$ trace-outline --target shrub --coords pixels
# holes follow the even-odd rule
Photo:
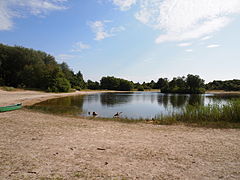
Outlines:
[[[65,78],[56,78],[52,86],[53,87],[48,87],[47,91],[52,92],[69,92],[69,91],[71,87],[70,82]]]
[[[138,86],[137,90],[140,91],[144,91],[144,90],[143,86]]]

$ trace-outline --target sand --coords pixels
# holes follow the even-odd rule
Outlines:
[[[240,179],[240,130],[236,129],[216,129],[198,128],[183,126],[169,126],[146,124],[142,123],[134,124],[129,124],[110,121],[89,120],[80,118],[56,116],[23,109],[22,110],[0,113],[0,179],[115,179],[185,179]],[[0,104],[6,104],[18,101],[26,104],[30,104],[44,99],[62,96],[64,95],[28,91],[12,92],[0,91]]]

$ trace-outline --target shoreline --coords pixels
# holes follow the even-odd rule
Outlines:
[[[90,94],[101,93],[114,92],[118,92],[116,91],[80,91],[64,93],[52,93],[37,91],[22,90],[14,91],[6,91],[0,90],[0,95],[1,99],[0,102],[0,106],[11,105],[11,104],[22,103],[24,107],[25,106],[30,106],[35,104],[46,100],[64,97],[70,96],[74,96]]]

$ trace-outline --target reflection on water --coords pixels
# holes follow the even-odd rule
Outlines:
[[[89,111],[90,112],[96,111],[101,117],[112,117],[117,112],[123,112],[121,117],[136,118],[152,118],[156,116],[161,114],[165,115],[174,112],[178,112],[187,105],[192,105],[194,106],[211,104],[216,103],[221,104],[226,103],[229,99],[240,98],[240,95],[231,95],[221,94],[215,95],[211,94],[199,95],[172,94],[166,94],[155,92],[128,92],[126,93],[102,93],[86,95],[60,98],[49,100],[39,103],[33,106],[34,109],[40,109],[48,112],[65,114],[81,116],[87,116]]]
[[[114,93],[104,93],[100,95],[100,100],[102,105],[105,106],[113,106],[119,104],[123,104],[132,102],[131,101],[133,92],[132,94],[131,92],[126,94]]]

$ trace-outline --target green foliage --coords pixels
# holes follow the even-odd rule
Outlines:
[[[240,127],[239,125],[240,121],[240,100],[233,100],[224,105],[214,104],[206,106],[200,105],[202,106],[195,106],[189,105],[185,108],[183,110],[181,113],[177,113],[167,116],[161,116],[156,118],[155,122],[159,124],[171,124],[181,122],[192,124],[196,124],[201,126],[218,127]]]
[[[190,93],[199,93],[199,88],[203,88],[204,86],[204,80],[199,77],[198,75],[194,75],[188,74],[187,77],[186,81],[187,85],[189,88]]]
[[[206,85],[206,89],[211,90],[218,90],[233,91],[240,91],[240,80],[234,79],[235,80],[220,81],[216,81],[210,82],[207,84]]]
[[[0,44],[0,85],[27,88],[34,88],[51,91],[58,92],[64,92],[69,91],[69,84],[70,82],[70,87],[73,86],[85,87],[85,83],[82,76],[80,72],[76,74],[70,69],[66,63],[57,64],[54,57],[43,52],[17,46],[13,47]]]
[[[71,87],[70,83],[67,79],[62,77],[59,77],[55,79],[53,85],[47,89],[48,91],[53,92],[67,92],[69,91]]]
[[[88,80],[87,83],[87,88],[92,90],[96,90],[100,89],[100,84],[96,81],[94,82],[90,80]]]
[[[134,87],[134,86],[133,82],[126,80],[118,78],[116,78],[112,76],[108,76],[106,77],[102,77],[102,79],[100,81],[100,87],[103,89],[114,90],[125,91],[129,91],[133,89]]]
[[[166,93],[182,93],[197,94],[201,94],[205,92],[204,85],[204,80],[202,79],[197,75],[193,75],[189,74],[188,76],[187,74],[187,78],[183,77],[179,77],[175,78],[175,76],[169,83],[167,79],[160,78],[158,82],[159,83],[159,87],[161,87],[161,92]]]
[[[118,90],[123,91],[129,91],[133,89],[133,83],[127,80],[121,79],[119,79],[119,85]]]
[[[142,85],[139,85],[137,88],[138,91],[144,91],[144,89]]]
[[[111,77],[109,76],[105,77],[102,77],[101,81],[100,79],[101,89],[115,90],[119,90],[118,89],[120,82],[118,79],[112,76]]]
[[[86,88],[86,84],[84,80],[83,81],[83,76],[81,72],[80,71],[76,74],[74,74],[74,73],[68,66],[64,61],[62,64],[60,64],[61,69],[64,74],[66,78],[70,83],[72,88],[76,87],[78,87],[74,89],[78,89],[77,88],[79,89],[77,90],[84,89]]]
[[[156,89],[161,89],[169,87],[168,86],[168,79],[166,78],[159,78],[156,86],[158,88]]]

